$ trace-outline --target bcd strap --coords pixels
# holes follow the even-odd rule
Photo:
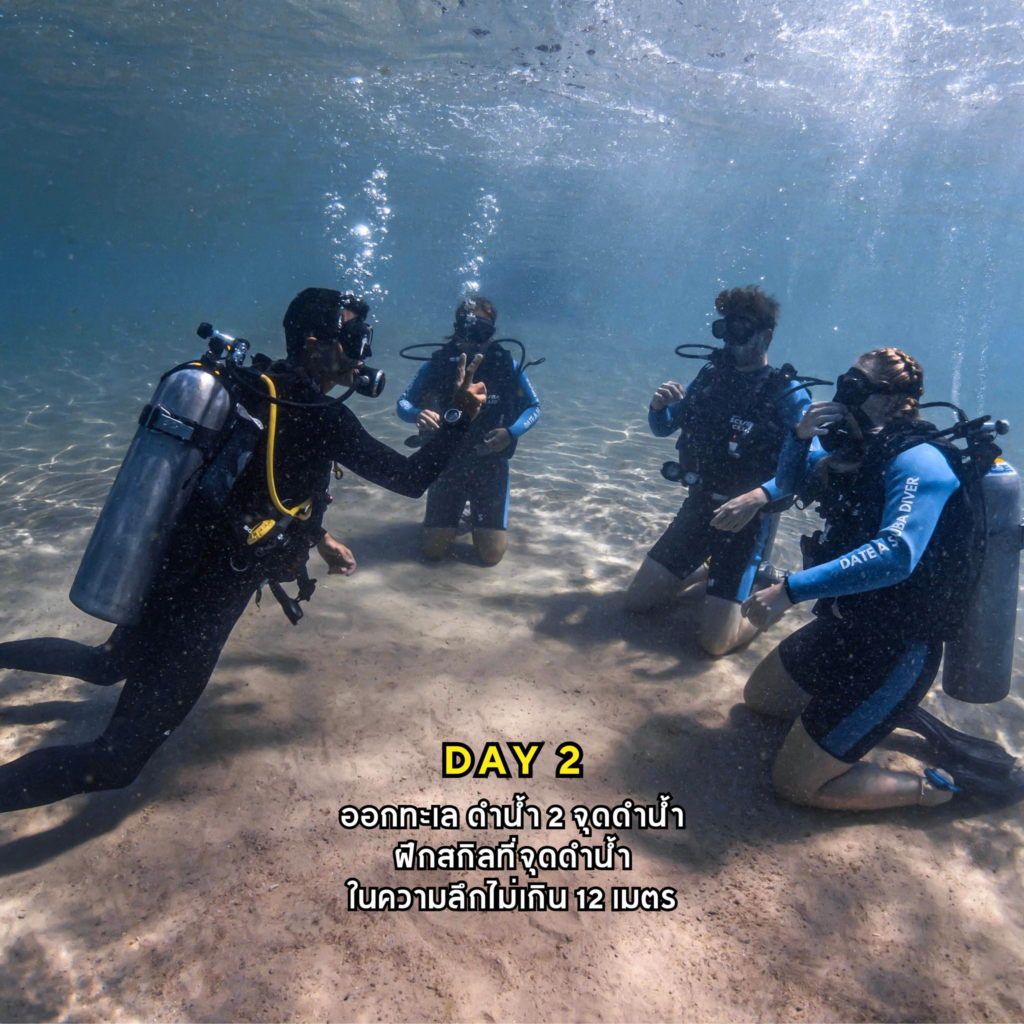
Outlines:
[[[197,447],[205,451],[213,450],[222,432],[208,428],[194,421],[173,414],[160,405],[147,404],[141,412],[138,422],[140,426],[152,431],[163,433],[185,443],[192,443]]]

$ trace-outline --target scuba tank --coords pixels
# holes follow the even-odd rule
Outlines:
[[[945,407],[954,411],[958,422],[952,427],[935,433],[931,439],[965,440],[957,474],[975,522],[969,555],[971,572],[962,601],[962,616],[955,636],[945,641],[942,686],[947,695],[967,703],[995,703],[1007,697],[1011,686],[1018,597],[1018,577],[1024,533],[1021,516],[1021,482],[1015,469],[1001,458],[1002,451],[994,442],[995,436],[1008,434],[1010,424],[1004,420],[992,421],[987,414],[970,420],[963,410],[949,402],[923,403],[920,408]]]
[[[98,519],[70,592],[70,600],[89,615],[125,626],[138,624],[147,595],[161,563],[175,527],[198,488],[200,501],[211,511],[221,507],[256,446],[264,425],[244,411],[230,387],[230,371],[243,362],[250,342],[220,334],[204,323],[198,333],[210,341],[210,350],[198,360],[168,370],[139,419],[139,426]]]
[[[973,703],[993,703],[1004,699],[1010,691],[1015,640],[1020,554],[1024,539],[1024,527],[1021,522],[1021,480],[1012,465],[997,457],[974,484],[984,517],[980,548],[981,564],[960,634],[955,640],[946,643],[942,685],[945,693],[958,700]]]

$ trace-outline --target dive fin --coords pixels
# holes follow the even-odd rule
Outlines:
[[[993,775],[967,765],[963,765],[953,770],[957,789],[967,798],[979,800],[985,803],[1004,804],[1014,803],[1024,799],[1024,768],[1013,767],[1002,775]]]
[[[1006,777],[1015,767],[1016,759],[997,743],[960,732],[918,706],[904,712],[899,721],[898,727],[916,733],[926,741],[940,763],[950,764],[959,783],[964,768],[969,768],[972,774],[985,775],[994,780]]]

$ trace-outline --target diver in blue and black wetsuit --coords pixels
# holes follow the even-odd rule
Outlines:
[[[740,614],[740,605],[749,594],[769,542],[772,520],[763,509],[787,495],[773,483],[777,460],[788,432],[799,422],[811,400],[806,390],[794,384],[791,373],[768,366],[767,353],[779,315],[779,303],[756,286],[722,291],[714,303],[722,318],[712,325],[714,336],[726,343],[686,389],[674,381],[662,385],[655,394],[647,416],[651,430],[659,438],[679,431],[680,472],[690,470],[689,495],[672,523],[650,551],[626,594],[626,609],[632,612],[647,612],[663,606],[706,579],[700,639],[706,652],[720,656],[749,641],[758,630]]]
[[[422,534],[422,551],[429,560],[443,559],[456,537],[465,505],[470,504],[473,542],[481,561],[488,566],[500,562],[507,549],[507,526],[509,503],[509,464],[519,440],[540,418],[540,402],[530,383],[511,354],[494,337],[497,312],[491,301],[476,295],[462,302],[457,309],[453,334],[420,369],[398,402],[398,417],[417,426],[421,435],[431,435],[440,428],[444,397],[451,391],[450,380],[460,355],[484,354],[475,379],[487,385],[488,401],[462,443],[461,450],[429,490]]]
[[[961,463],[955,448],[935,438],[936,429],[918,419],[918,399],[924,390],[921,365],[900,350],[887,347],[864,354],[840,381],[833,401],[812,404],[788,442],[779,463],[777,482],[806,498],[817,497],[826,525],[805,547],[806,569],[746,600],[744,612],[754,624],[766,629],[796,602],[815,601],[815,620],[785,639],[757,668],[746,685],[745,702],[757,711],[795,721],[774,765],[776,791],[795,803],[838,809],[866,809],[943,803],[952,797],[950,777],[930,769],[924,776],[881,768],[860,759],[894,730],[903,712],[916,706],[928,691],[938,670],[944,640],[955,636],[963,619],[969,586],[974,517],[959,476]]]

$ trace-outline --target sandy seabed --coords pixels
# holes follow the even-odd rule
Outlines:
[[[985,811],[956,801],[943,809],[853,815],[797,809],[773,797],[769,766],[785,729],[745,711],[741,688],[752,667],[802,618],[795,615],[742,652],[717,662],[701,654],[687,609],[643,622],[623,615],[621,591],[679,495],[648,490],[650,442],[599,432],[559,456],[582,471],[557,481],[528,452],[517,459],[508,558],[493,570],[479,567],[465,537],[451,560],[433,567],[418,557],[417,524],[423,508],[346,478],[327,525],[354,548],[361,567],[349,580],[324,575],[303,623],[291,628],[270,597],[245,612],[199,705],[129,789],[4,816],[0,823],[0,1020],[1021,1020],[1024,911],[1021,809]],[[500,842],[508,832],[344,831],[336,819],[342,804],[510,802],[518,791],[540,806],[654,801],[665,791],[686,809],[686,831],[616,830],[634,857],[632,872],[543,872],[552,886],[637,885],[677,889],[679,908],[666,913],[358,913],[347,910],[346,878],[372,885],[480,884],[487,873],[396,872],[390,854],[395,843]],[[107,631],[65,600],[88,531],[77,529],[53,544],[34,539],[8,551],[1,602],[5,640],[49,633],[98,643]],[[5,761],[43,743],[85,739],[101,731],[118,693],[73,680],[0,672],[0,755]],[[546,740],[533,780],[442,779],[441,744]],[[583,779],[555,779],[554,747],[575,740],[585,751]],[[992,736],[985,709],[961,709],[937,692],[930,706]],[[909,763],[914,741],[900,733],[872,755],[883,763]],[[519,842],[560,846],[579,836],[571,825],[564,831],[524,832]],[[1015,702],[997,734],[1016,751],[1022,713]],[[797,530],[791,524],[779,547],[791,562]]]

